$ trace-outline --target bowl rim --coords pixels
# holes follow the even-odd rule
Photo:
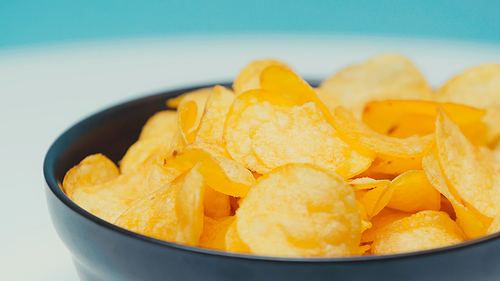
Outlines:
[[[164,247],[223,258],[234,258],[266,262],[309,263],[350,263],[407,259],[447,253],[449,252],[463,250],[478,245],[490,242],[500,238],[500,232],[487,235],[456,244],[448,246],[413,252],[383,255],[375,255],[339,257],[297,257],[265,256],[224,251],[216,250],[194,246],[190,246],[162,240],[137,233],[118,226],[102,219],[92,214],[76,204],[63,192],[55,178],[53,167],[57,158],[56,148],[61,145],[65,136],[69,135],[73,131],[99,117],[113,112],[116,108],[128,107],[146,102],[161,96],[167,96],[176,97],[172,93],[181,94],[203,88],[212,87],[216,85],[231,87],[231,82],[224,83],[211,83],[195,86],[183,87],[179,87],[158,93],[146,95],[116,103],[104,109],[95,112],[88,115],[64,131],[53,141],[45,155],[43,165],[43,173],[46,184],[55,197],[72,211],[86,219],[105,228],[122,235],[128,236],[134,239],[138,239],[144,242]],[[312,85],[317,85],[319,80],[311,79],[305,79]]]

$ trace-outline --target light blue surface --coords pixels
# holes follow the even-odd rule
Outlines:
[[[207,1],[197,0],[175,1],[152,1],[88,0],[84,1],[64,0],[0,0],[0,49],[13,48],[25,45],[58,43],[65,41],[87,41],[141,37],[159,37],[176,35],[263,33],[305,33],[353,35],[377,35],[401,37],[434,38],[495,43],[500,43],[500,0],[475,1],[471,0],[461,1],[306,1],[267,0],[255,1]]]

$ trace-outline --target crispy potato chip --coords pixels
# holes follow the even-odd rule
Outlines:
[[[218,219],[229,216],[231,211],[231,206],[228,195],[218,192],[208,186],[205,186],[204,193],[203,203],[205,216],[209,217],[213,219]]]
[[[426,154],[430,149],[435,140],[434,135],[429,135],[422,137],[415,136],[404,139],[400,139],[386,136],[378,133],[369,128],[367,125],[356,119],[352,113],[347,109],[341,106],[336,108],[334,117],[335,123],[334,127],[348,144],[359,144],[379,154],[396,157],[406,158],[422,156]]]
[[[397,55],[381,55],[373,58],[364,64],[351,66],[344,69],[321,83],[320,88],[333,94],[341,103],[345,107],[351,109],[356,117],[360,118],[363,109],[366,103],[376,100],[397,99],[427,99],[431,97],[431,92],[425,80],[415,67],[404,57]]]
[[[386,186],[388,185],[392,182],[388,180],[377,180],[372,178],[366,177],[362,177],[364,178],[359,178],[353,179],[348,181],[349,185],[354,188],[360,190],[367,190],[376,188],[382,186]]]
[[[216,85],[213,89],[211,94],[206,103],[205,107],[195,139],[197,141],[211,142],[217,144],[222,147],[226,147],[223,138],[223,130],[227,114],[235,98],[235,94],[230,90],[222,86]]]
[[[456,217],[456,221],[457,223],[469,238],[475,238],[486,235],[487,227],[480,219],[477,214],[473,212],[462,203],[461,198],[453,194],[448,185],[442,172],[438,158],[439,158],[437,150],[433,149],[428,155],[423,158],[423,168],[430,183],[443,195],[448,199],[453,206]]]
[[[373,242],[377,235],[387,226],[403,218],[408,217],[413,214],[389,208],[386,207],[370,220],[372,227],[366,230],[362,234],[361,239],[361,243],[369,243]]]
[[[162,137],[167,134],[168,135],[173,134],[177,129],[177,115],[176,111],[170,110],[165,110],[156,113],[151,117],[148,120],[142,129],[139,138],[141,140],[158,137]]]
[[[271,170],[262,164],[253,153],[251,148],[250,129],[263,123],[276,120],[279,117],[289,112],[294,104],[290,103],[283,105],[279,105],[280,99],[273,100],[273,104],[265,99],[271,99],[275,96],[262,90],[253,90],[241,95],[236,98],[227,116],[223,135],[227,149],[233,159],[253,171],[257,171],[261,173],[268,172]]]
[[[418,156],[408,157],[410,158],[388,156],[379,153],[375,159],[367,170],[360,175],[362,176],[376,178],[378,177],[372,175],[386,175],[382,178],[394,179],[393,178],[401,174],[411,170],[422,170],[422,157]]]
[[[142,139],[138,140],[137,142],[130,146],[126,153],[120,162],[120,170],[122,174],[134,171],[137,166],[142,163],[150,156],[157,152],[164,154],[169,154],[173,151],[170,150],[171,142],[174,136],[175,132],[169,132],[161,136],[154,137]]]
[[[464,104],[487,110],[487,113],[483,120],[489,128],[487,138],[490,145],[495,145],[498,141],[500,137],[500,122],[498,121],[500,116],[500,65],[496,64],[487,64],[469,69],[455,77],[439,89],[436,93],[436,101],[445,101]]]
[[[233,217],[227,217],[216,220],[209,217],[205,217],[203,229],[199,242],[199,246],[202,247],[221,251],[226,250],[226,235],[231,224],[234,222],[235,218]]]
[[[155,191],[172,180],[181,173],[178,170],[163,166],[166,156],[159,153],[155,153],[142,163],[138,165],[136,170],[126,174],[122,174],[115,179],[96,185],[79,188],[74,190],[71,199],[82,208],[100,218],[109,222],[114,223],[121,214],[136,202],[145,196]]]
[[[442,211],[447,212],[451,219],[452,219],[456,221],[457,218],[455,212],[453,205],[445,196],[441,194],[441,204],[440,211]]]
[[[395,186],[390,200],[386,206],[393,209],[414,213],[421,211],[428,210],[440,211],[441,195],[429,182],[424,171],[420,170],[412,170],[404,173],[394,179],[390,184]]]
[[[177,97],[167,100],[166,105],[171,108],[179,108],[184,104],[190,101],[195,101],[199,109],[201,108],[203,110],[205,106],[205,104],[209,96],[212,91],[212,87],[206,87],[208,88],[203,88],[192,91],[191,92],[185,93]],[[200,117],[202,113],[203,112],[200,112]]]
[[[165,166],[169,167],[181,172],[191,168],[201,161],[202,165],[198,168],[200,172],[204,177],[206,184],[215,190],[224,194],[231,195],[236,197],[245,196],[249,189],[255,184],[255,180],[252,174],[240,164],[232,160],[225,158],[216,158],[210,155],[209,153],[202,150],[187,147],[183,149],[174,151],[173,155],[165,160]]]
[[[358,207],[360,210],[361,228],[361,233],[362,233],[366,230],[372,227],[372,224],[368,215],[366,209],[362,203],[358,201],[357,200],[358,206]]]
[[[312,88],[319,99],[326,107],[329,111],[332,116],[334,113],[334,111],[337,106],[341,105],[341,103],[337,97],[336,97],[331,93],[320,88]]]
[[[451,188],[466,202],[470,204],[482,214],[491,218],[495,217],[500,211],[500,177],[500,162],[493,156],[486,158],[486,154],[477,147],[473,146],[461,132],[459,128],[446,116],[442,110],[439,110],[436,125],[436,142],[438,150],[439,162],[444,175],[449,182]]]
[[[200,149],[205,151],[214,157],[219,158],[227,158],[231,159],[231,157],[227,151],[222,147],[215,143],[198,141],[195,141],[195,142],[188,145],[184,147],[184,149],[188,148],[195,149]]]
[[[359,209],[352,188],[338,175],[319,166],[308,164],[289,164],[278,168],[260,178],[258,182],[249,192],[237,211],[237,228],[238,234],[242,241],[249,246],[251,253],[258,254],[280,256],[336,256],[357,255],[359,250],[361,226]]]
[[[135,232],[155,238],[194,246],[198,244],[203,228],[203,206],[202,202],[204,186],[203,177],[197,170],[197,165],[194,168],[187,171],[171,182],[150,195],[146,196],[121,215],[116,221],[116,225]]]
[[[366,189],[360,191],[357,187],[356,185],[353,186],[355,190],[357,200],[363,205],[366,211],[368,218],[370,219],[379,213],[383,209],[387,206],[387,205],[392,196],[395,186],[386,180],[379,180],[373,189],[368,190]]]
[[[360,245],[359,249],[358,254],[361,255],[369,254],[370,248],[371,250],[371,245],[365,244],[367,245]]]
[[[249,90],[256,89],[260,89],[260,75],[263,70],[268,66],[275,65],[290,69],[287,65],[283,63],[276,60],[267,59],[265,60],[261,60],[255,61],[246,66],[239,74],[236,78],[232,86],[233,89],[236,95],[239,95]]]
[[[228,229],[225,238],[225,243],[226,249],[224,249],[231,252],[246,253],[250,253],[250,249],[249,248],[239,237],[237,230],[237,217],[234,217],[235,219],[231,224]]]
[[[186,145],[194,142],[199,123],[201,119],[197,115],[199,111],[196,102],[191,101],[182,105],[178,110],[178,120],[179,130],[184,141]]]
[[[267,122],[255,127],[251,130],[250,137],[252,144],[252,149],[254,153],[263,164],[270,169],[290,163],[309,163],[323,166],[336,172],[346,179],[365,171],[373,160],[373,155],[365,156],[358,153],[351,148],[342,140],[337,135],[336,131],[330,124],[326,122],[322,113],[316,106],[316,104],[311,102],[297,107],[293,107],[290,113],[279,118],[275,121]]]
[[[371,252],[375,254],[392,254],[425,250],[447,246],[466,241],[462,231],[454,221],[450,219],[447,213],[438,211],[421,211],[421,212],[394,222],[383,229],[377,236],[372,244]]]
[[[67,196],[71,198],[74,190],[82,187],[98,185],[113,180],[119,176],[119,171],[115,164],[105,156],[101,154],[95,154],[85,157],[80,163],[69,170],[66,174],[63,180],[62,189]]]
[[[439,103],[430,101],[412,100],[386,100],[384,101],[374,101],[367,104],[363,111],[363,123],[367,124],[371,129],[379,133],[387,135],[398,128],[394,128],[399,124],[402,124],[401,119],[408,118],[412,120],[419,121],[415,118],[429,118],[433,124],[428,124],[427,119],[424,119],[426,125],[431,128],[426,129],[425,135],[435,131],[435,121],[437,117],[437,106],[440,106],[453,122],[459,126],[474,123],[479,123],[487,111],[461,104],[447,103]],[[421,126],[416,122],[410,122],[414,125]]]

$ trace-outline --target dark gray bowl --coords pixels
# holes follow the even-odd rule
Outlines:
[[[228,280],[232,281],[239,280],[383,280],[500,280],[500,233],[469,241],[461,244],[433,250],[397,255],[315,259],[305,258],[280,258],[255,256],[222,252],[175,244],[148,237],[123,229],[99,219],[73,203],[58,187],[66,172],[89,154],[103,153],[116,162],[123,156],[129,146],[136,141],[142,126],[153,113],[165,109],[165,99],[202,87],[194,87],[154,95],[118,105],[93,115],[75,125],[62,134],[49,149],[44,162],[44,172],[48,205],[53,223],[60,237],[72,254],[76,268],[82,280]]]

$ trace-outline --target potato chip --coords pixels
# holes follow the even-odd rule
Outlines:
[[[237,219],[236,215],[234,220],[229,227],[226,233],[225,240],[226,251],[242,253],[250,253],[250,249],[249,248],[239,237],[237,230]]]
[[[203,231],[199,240],[199,246],[202,247],[221,251],[226,250],[226,235],[230,226],[234,221],[235,217],[227,217],[216,220],[209,217],[205,217]]]
[[[161,136],[147,138],[138,140],[137,142],[130,146],[126,153],[120,162],[120,170],[122,174],[130,172],[135,170],[136,166],[140,164],[146,160],[150,156],[157,152],[169,155],[172,151],[170,149],[171,143],[175,133],[173,132],[168,132]]]
[[[204,196],[203,200],[204,212],[205,216],[209,217],[213,219],[218,219],[229,216],[231,211],[231,206],[228,195],[218,192],[208,186],[205,186],[204,191]]]
[[[452,189],[466,202],[470,204],[482,214],[491,218],[495,217],[500,211],[500,177],[500,162],[492,156],[486,159],[484,153],[478,148],[472,145],[462,133],[458,127],[439,109],[436,125],[436,141],[441,168]]]
[[[204,186],[203,177],[197,170],[196,166],[150,195],[146,196],[121,215],[116,222],[116,225],[138,233],[159,239],[194,246],[198,244],[203,228],[203,206],[202,202]]]
[[[313,88],[314,91],[316,95],[319,99],[326,107],[329,111],[332,116],[334,113],[335,108],[341,104],[340,100],[331,93],[320,88]]]
[[[155,153],[137,167],[135,171],[120,175],[114,179],[100,184],[80,187],[74,190],[71,198],[74,202],[87,211],[100,218],[109,222],[114,223],[121,214],[136,202],[145,196],[155,191],[172,180],[181,173],[178,170],[163,166],[166,156],[159,153]]]
[[[207,152],[208,153],[212,156],[218,158],[227,158],[231,159],[231,157],[227,151],[222,147],[215,143],[198,141],[195,141],[195,142],[188,145],[183,148],[186,149],[186,148],[193,149],[200,149]]]
[[[379,154],[396,157],[406,158],[422,156],[426,154],[430,149],[435,140],[434,135],[429,135],[422,137],[414,136],[409,138],[401,139],[385,136],[374,131],[360,121],[356,119],[352,113],[347,109],[341,106],[336,108],[334,117],[335,123],[334,128],[338,131],[340,136],[349,144],[359,144]]]
[[[376,188],[382,186],[386,186],[388,185],[392,182],[388,180],[377,180],[372,178],[366,177],[362,177],[364,178],[359,178],[353,179],[348,181],[349,185],[354,188],[360,190],[368,190]]]
[[[191,168],[200,162],[202,163],[199,169],[200,172],[204,177],[206,184],[215,190],[222,193],[238,197],[245,196],[249,189],[255,184],[255,180],[252,174],[240,164],[226,158],[215,158],[208,153],[202,150],[187,147],[183,149],[174,151],[173,155],[165,160],[165,167],[169,167],[181,172]]]
[[[323,166],[336,172],[345,178],[349,178],[366,170],[374,158],[359,154],[338,137],[336,132],[330,124],[326,122],[322,113],[316,106],[316,104],[311,102],[297,107],[293,107],[288,114],[280,117],[275,121],[267,122],[255,127],[251,131],[250,136],[253,152],[258,158],[267,168],[272,169],[290,163],[309,163]]]
[[[386,180],[379,180],[373,189],[369,189],[359,190],[356,185],[353,186],[356,194],[356,199],[364,206],[367,215],[369,219],[370,219],[379,213],[383,209],[387,206],[388,203],[392,196],[395,186]]]
[[[239,74],[236,78],[232,86],[233,89],[236,95],[239,95],[249,90],[256,89],[260,89],[260,75],[263,70],[268,66],[275,65],[290,69],[287,65],[281,62],[274,60],[266,59],[268,60],[261,60],[255,61],[246,66]]]
[[[167,100],[166,105],[171,108],[179,108],[184,104],[190,101],[195,101],[199,109],[204,109],[205,105],[206,102],[212,91],[212,87],[206,87],[208,88],[203,88],[199,89],[186,93],[183,94],[177,97]],[[202,113],[201,111],[200,115],[200,117]]]
[[[430,153],[423,158],[423,168],[430,183],[443,195],[448,199],[453,206],[456,217],[456,221],[457,223],[469,238],[475,238],[486,235],[487,225],[479,219],[478,214],[475,213],[468,208],[462,203],[461,198],[453,194],[441,170],[436,149],[433,149]]]
[[[413,213],[426,210],[440,211],[441,195],[429,182],[424,171],[420,170],[412,170],[404,173],[394,179],[390,184],[395,186],[391,198],[386,206],[393,209]]]
[[[391,179],[401,174],[411,170],[422,170],[422,157],[418,156],[408,157],[410,158],[388,156],[379,153],[372,163],[370,167],[364,172],[360,175],[366,177],[379,178],[374,175],[379,175],[380,179],[384,178]],[[380,175],[384,175],[381,178]]]
[[[222,86],[217,85],[213,89],[211,94],[206,103],[204,112],[201,118],[200,124],[196,134],[195,140],[198,141],[210,142],[215,143],[222,147],[226,147],[223,138],[223,132],[226,116],[235,98],[235,94],[231,91]]]
[[[438,211],[422,211],[418,213],[394,222],[383,229],[377,236],[372,244],[371,252],[375,254],[392,254],[418,251],[447,246],[459,243],[466,240],[461,230],[454,221],[450,219],[447,213]]]
[[[142,129],[139,138],[141,140],[158,137],[162,137],[166,134],[173,134],[177,129],[177,115],[176,111],[170,110],[166,110],[155,113],[152,117],[150,117]]]
[[[441,204],[440,211],[442,211],[447,212],[451,219],[452,219],[456,221],[457,218],[455,212],[453,205],[445,196],[441,194]]]
[[[439,89],[436,93],[436,101],[445,101],[464,104],[487,110],[487,114],[483,120],[489,126],[488,140],[492,145],[496,143],[500,137],[500,126],[498,121],[500,116],[500,65],[496,64],[486,64],[469,69],[455,77]]]
[[[386,207],[370,220],[372,227],[362,232],[361,243],[370,243],[374,241],[377,235],[387,226],[398,220],[408,217],[413,214],[389,208]]]
[[[373,58],[364,64],[351,66],[344,69],[321,83],[320,88],[333,94],[341,103],[345,107],[351,109],[356,117],[360,118],[364,107],[366,103],[376,100],[397,99],[429,99],[432,93],[425,80],[415,67],[404,57],[397,55],[381,55]]]
[[[357,255],[359,250],[361,226],[359,209],[352,188],[338,175],[319,166],[308,164],[289,164],[278,168],[260,178],[258,182],[249,192],[237,211],[237,229],[239,237],[250,249],[251,253],[264,255],[285,256],[336,256]]]
[[[74,190],[82,187],[98,185],[113,180],[119,176],[119,171],[115,164],[105,156],[101,154],[95,154],[85,157],[80,163],[69,170],[66,174],[63,180],[62,189],[67,196],[71,198]]]

